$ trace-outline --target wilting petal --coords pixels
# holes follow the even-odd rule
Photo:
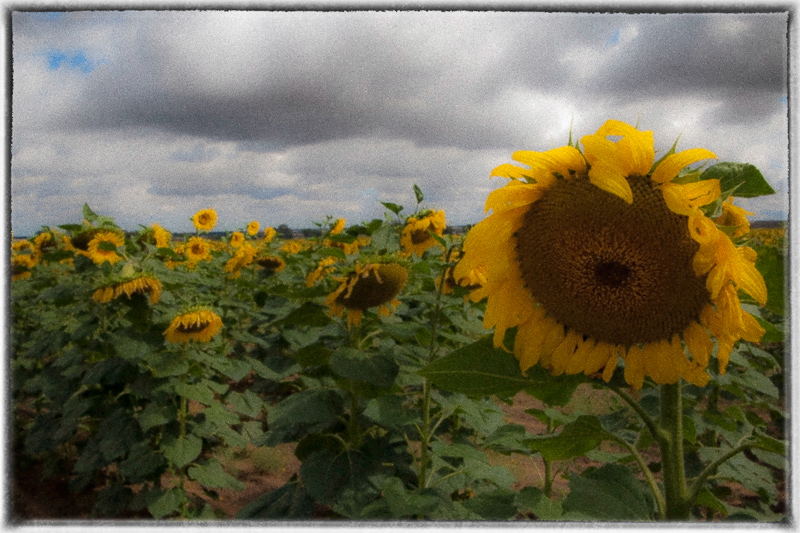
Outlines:
[[[695,162],[707,159],[715,159],[718,157],[712,152],[702,148],[695,148],[675,153],[665,158],[658,166],[652,174],[652,180],[656,183],[664,183],[672,181],[682,169]]]

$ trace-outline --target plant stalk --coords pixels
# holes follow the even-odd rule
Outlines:
[[[666,520],[675,521],[679,520],[685,521],[690,519],[690,503],[686,483],[683,450],[683,442],[681,380],[673,384],[661,385],[661,416],[659,422],[659,428],[662,438],[659,442],[661,451],[666,510],[665,516]]]

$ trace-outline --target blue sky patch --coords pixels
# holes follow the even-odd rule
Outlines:
[[[618,44],[620,37],[620,30],[618,30],[606,40],[604,44],[604,47],[610,47],[615,45]]]
[[[62,67],[72,70],[76,70],[85,74],[89,74],[98,66],[99,62],[91,60],[87,55],[85,51],[81,50],[68,53],[60,50],[49,50],[46,54],[49,70],[57,70]]]

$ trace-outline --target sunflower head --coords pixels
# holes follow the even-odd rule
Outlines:
[[[239,248],[245,241],[245,237],[243,233],[236,231],[231,235],[229,243],[231,247],[235,248]]]
[[[213,209],[209,208],[198,211],[192,218],[192,221],[197,231],[209,231],[213,229],[217,222],[217,212]]]
[[[758,339],[763,330],[740,306],[736,291],[743,290],[762,303],[767,299],[764,281],[753,265],[755,252],[739,249],[700,209],[720,196],[718,180],[678,183],[672,180],[689,164],[716,156],[707,150],[693,149],[667,155],[654,166],[653,132],[642,132],[619,121],[608,121],[593,135],[583,136],[584,153],[570,146],[543,152],[516,152],[512,157],[530,168],[505,164],[491,173],[512,179],[506,186],[491,193],[485,206],[494,212],[470,231],[464,243],[464,256],[454,271],[456,279],[480,278],[480,286],[471,294],[474,301],[489,296],[483,326],[495,329],[495,345],[501,345],[507,328],[518,327],[514,349],[523,371],[538,362],[555,373],[602,373],[609,380],[620,356],[625,363],[625,380],[638,389],[646,376],[663,385],[682,379],[702,386],[708,379],[706,368],[713,346],[710,335],[717,337],[720,368],[723,373],[734,341]]]
[[[215,313],[207,308],[194,308],[175,317],[169,326],[164,332],[165,339],[174,343],[187,343],[191,341],[200,342],[208,342],[221,331],[223,324],[221,318]]]
[[[413,253],[421,257],[426,250],[438,244],[436,240],[429,234],[432,232],[437,235],[441,236],[446,226],[446,220],[444,210],[437,211],[427,210],[416,216],[412,216],[408,218],[401,234],[401,245],[406,252]]]
[[[195,237],[190,238],[184,246],[184,252],[191,263],[195,263],[204,260],[210,259],[210,252],[211,250],[210,243],[201,237]]]
[[[365,310],[372,307],[379,307],[379,314],[387,317],[391,310],[388,305],[397,306],[400,302],[395,299],[407,282],[408,272],[404,267],[396,263],[371,263],[364,266],[356,265],[355,270],[346,277],[341,279],[341,284],[334,292],[329,295],[326,301],[332,316],[341,316],[346,309],[348,313],[348,325],[358,326]]]
[[[271,242],[274,238],[276,234],[276,230],[272,227],[268,227],[264,229],[264,242],[267,243]]]
[[[335,223],[331,229],[330,232],[331,235],[335,235],[340,233],[345,229],[346,221],[344,218],[338,218]]]
[[[260,227],[259,222],[254,220],[249,223],[246,230],[248,235],[251,236],[255,236],[258,232]]]
[[[280,257],[272,255],[267,255],[257,259],[256,262],[263,270],[266,275],[271,275],[282,271],[286,266],[285,261]]]
[[[124,245],[124,239],[118,233],[102,231],[96,233],[88,245],[87,252],[88,257],[96,264],[101,264],[106,261],[114,265],[123,258],[117,252],[117,247]]]
[[[22,280],[31,277],[31,269],[35,266],[36,262],[32,256],[28,254],[21,254],[11,256],[11,280],[14,281]]]
[[[157,278],[143,273],[139,273],[131,276],[126,276],[124,279],[102,287],[96,290],[93,294],[92,298],[99,303],[106,303],[123,295],[130,299],[137,295],[149,295],[149,301],[150,305],[154,305],[159,301],[162,290],[162,284]]]
[[[80,232],[74,235],[70,240],[71,245],[78,250],[84,251],[88,251],[89,244],[95,237],[97,235],[101,233],[114,233],[122,239],[124,235],[122,231],[115,228],[105,227],[107,228],[91,228]]]

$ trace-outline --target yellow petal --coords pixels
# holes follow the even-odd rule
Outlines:
[[[615,370],[618,363],[618,356],[616,348],[611,350],[602,375],[602,379],[607,383],[609,382]]]
[[[713,349],[713,342],[704,328],[699,323],[692,321],[683,332],[683,338],[694,360],[704,368],[708,365],[710,355]]]
[[[569,330],[565,337],[553,352],[551,362],[553,375],[559,375],[563,373],[574,354],[579,342],[582,340],[582,335],[577,333],[573,330]]]
[[[624,377],[626,382],[635,389],[641,389],[644,377],[644,359],[645,355],[642,349],[638,345],[633,345],[628,350],[627,357],[625,358]]]
[[[569,375],[577,374],[583,372],[587,365],[587,360],[591,355],[595,347],[596,343],[592,338],[585,340],[579,340],[577,348],[568,363],[565,369],[565,373]],[[588,373],[596,372],[600,365],[596,368]]]
[[[518,328],[515,340],[514,351],[515,355],[519,361],[520,369],[524,373],[531,367],[538,363],[541,353],[540,348],[544,330],[542,322],[545,315],[545,310],[541,307],[535,308],[529,320],[521,324]]]
[[[519,167],[507,163],[499,166],[492,170],[489,177],[501,177],[518,180],[532,179],[533,176],[530,170]]]
[[[675,153],[665,158],[658,166],[652,174],[652,180],[656,183],[665,183],[673,180],[683,168],[695,162],[707,159],[715,159],[718,157],[712,152],[702,148],[695,148]]]
[[[763,278],[760,272],[756,269],[755,265],[746,259],[742,259],[739,264],[739,278],[736,283],[738,287],[752,296],[761,306],[765,306],[767,301],[767,289]]]
[[[714,179],[685,184],[665,183],[660,187],[666,203],[669,209],[675,213],[687,216],[696,215],[700,206],[706,205],[712,202],[718,198],[720,194],[719,180]]]
[[[628,182],[624,175],[613,168],[601,163],[599,163],[590,169],[589,176],[591,183],[599,188],[617,196],[623,199],[629,204],[633,204],[633,195]]]
[[[550,317],[546,317],[543,322],[546,330],[542,341],[540,364],[544,367],[549,369],[552,367],[551,362],[553,353],[560,344],[564,340],[565,334],[563,325]]]
[[[583,372],[587,375],[593,374],[599,371],[607,362],[610,357],[612,352],[616,353],[614,346],[604,342],[599,342],[593,346],[585,358]],[[584,342],[584,346],[588,345],[589,341]]]
[[[765,329],[761,326],[753,316],[746,312],[742,312],[742,320],[743,326],[740,332],[741,338],[749,342],[759,342],[762,337],[765,333]]]
[[[493,210],[494,212],[498,212],[531,204],[539,200],[544,192],[544,188],[539,185],[522,183],[517,181],[511,181],[505,186],[499,189],[494,190],[488,197],[485,206],[485,211]]]
[[[582,154],[572,146],[565,146],[544,152],[518,151],[511,155],[513,159],[531,167],[534,179],[541,184],[550,184],[554,178],[553,173],[557,173],[566,178],[570,178],[570,171],[579,173],[586,171],[586,162]]]

